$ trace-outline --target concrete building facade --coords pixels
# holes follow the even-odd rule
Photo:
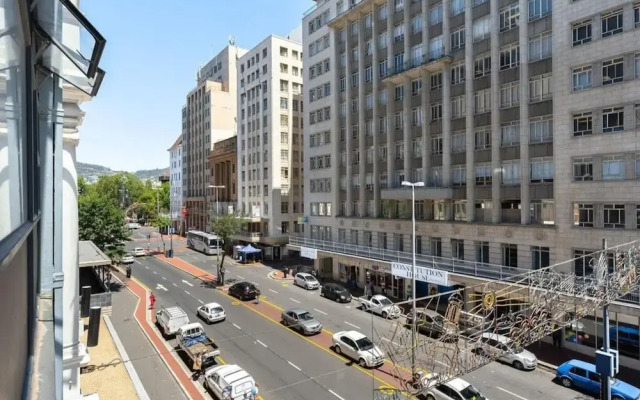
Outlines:
[[[303,213],[303,96],[303,54],[301,44],[284,38],[271,35],[238,60],[237,69],[239,94],[238,99],[238,200],[240,211],[248,217],[247,223],[238,239],[246,243],[255,243],[263,249],[264,258],[279,259],[287,254],[285,246],[289,235],[299,230],[298,218]]]
[[[172,221],[172,226],[176,231],[180,233],[184,232],[182,209],[183,205],[182,170],[182,134],[176,140],[172,146],[168,149],[170,157],[170,170],[169,174],[170,192],[170,217]]]
[[[187,94],[187,103],[182,110],[182,131],[183,141],[182,145],[183,169],[183,197],[186,208],[185,224],[187,230],[195,230],[210,231],[211,217],[208,212],[208,204],[213,193],[209,186],[210,179],[209,156],[215,142],[229,138],[235,134],[237,97],[237,60],[247,51],[231,45],[226,47],[197,72],[197,86]]]
[[[237,151],[237,136],[233,136],[229,138],[215,143],[209,158],[210,177],[211,177],[210,185],[219,187],[213,188],[214,192],[209,204],[210,214],[214,216],[236,213],[237,209],[237,162],[238,158]]]
[[[377,289],[404,300],[411,294],[411,283],[391,273],[390,256],[411,260],[411,191],[401,185],[403,181],[425,183],[415,191],[417,228],[415,248],[423,266],[434,268],[458,265],[472,266],[468,275],[449,281],[449,285],[471,285],[508,271],[524,272],[572,259],[574,272],[580,276],[589,272],[587,254],[601,248],[603,239],[613,246],[640,238],[640,166],[638,133],[640,117],[640,58],[637,45],[640,33],[640,6],[632,1],[471,0],[322,0],[303,17],[307,108],[305,150],[310,162],[305,177],[305,238],[292,237],[290,247],[315,257],[320,274],[363,285],[369,275]],[[311,117],[326,99],[311,101],[322,79],[314,65],[328,56],[332,112],[330,124],[312,126]],[[618,322],[638,328],[638,293],[626,298],[635,306],[620,305]],[[330,154],[329,170],[313,169],[313,159]],[[448,288],[417,284],[418,296]],[[625,356],[625,363],[637,365],[640,355],[635,349]],[[315,135],[327,126],[331,136],[318,144]],[[330,46],[319,45],[327,36]]]

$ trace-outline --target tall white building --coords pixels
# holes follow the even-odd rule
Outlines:
[[[411,281],[393,273],[391,261],[410,260],[414,242],[418,266],[467,272],[451,274],[446,288],[420,281],[416,286],[418,297],[456,285],[468,288],[509,271],[525,272],[568,260],[576,276],[590,273],[588,254],[601,248],[603,238],[612,246],[640,238],[640,21],[640,3],[631,1],[471,0],[320,0],[303,18],[305,59],[306,137],[305,214],[308,222],[304,237],[291,237],[289,248],[314,256],[321,275],[364,285],[369,275],[377,291],[384,287],[389,295],[405,300],[412,292]],[[638,332],[640,293],[635,293],[614,306],[616,322]],[[566,345],[591,354],[601,334],[595,314],[584,319],[589,339],[583,347],[574,342]],[[411,191],[400,184],[404,181],[425,183],[416,192],[417,236],[412,244],[411,223],[412,210]],[[621,352],[624,364],[640,366],[638,346]],[[317,120],[326,107],[331,107],[331,122]],[[320,97],[326,86],[329,98]]]
[[[170,217],[172,221],[172,227],[178,232],[184,232],[182,209],[183,204],[182,179],[182,134],[176,140],[172,146],[168,149],[170,156]]]
[[[214,198],[213,189],[209,188],[210,182],[210,172],[208,161],[214,143],[235,135],[237,96],[238,90],[237,86],[236,65],[238,58],[243,56],[246,50],[233,46],[227,46],[197,72],[196,87],[187,94],[187,103],[182,110],[183,199],[186,210],[185,224],[187,230],[197,230],[210,231],[211,216],[209,211]]]
[[[246,243],[256,243],[263,249],[265,258],[280,259],[287,254],[285,246],[289,235],[301,232],[298,218],[303,212],[303,104],[302,92],[303,88],[303,57],[301,44],[281,37],[270,35],[238,60],[237,71],[239,92],[238,99],[238,202],[240,210],[250,218],[237,238]]]

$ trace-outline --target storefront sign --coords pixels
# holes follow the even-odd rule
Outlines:
[[[313,259],[317,259],[317,249],[314,249],[305,247],[301,247],[300,250],[301,256],[306,258]]]
[[[448,272],[440,270],[417,266],[416,267],[416,280],[425,282],[434,283],[439,285],[448,286]],[[392,274],[396,276],[405,278],[412,279],[412,265],[393,262],[391,265]]]

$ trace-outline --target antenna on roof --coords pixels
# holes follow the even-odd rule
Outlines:
[[[234,35],[232,34],[230,34],[228,39],[229,45],[234,46],[236,42],[235,39]]]

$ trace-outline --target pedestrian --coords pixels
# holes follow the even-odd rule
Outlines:
[[[254,400],[258,399],[258,395],[259,391],[258,388],[258,384],[257,381],[251,390],[252,399]]]
[[[374,285],[372,281],[370,284],[370,295],[372,295],[373,297],[374,293]]]
[[[288,269],[286,266],[283,270],[283,274],[285,279],[287,278],[288,273]]]
[[[132,270],[131,265],[127,265],[126,268],[126,274],[127,278],[131,278],[131,276]]]
[[[561,348],[562,334],[561,330],[558,329],[552,333],[553,342],[553,346]]]
[[[155,297],[153,293],[154,292],[151,292],[149,297],[150,305],[150,309],[153,309],[154,307],[155,301]]]

